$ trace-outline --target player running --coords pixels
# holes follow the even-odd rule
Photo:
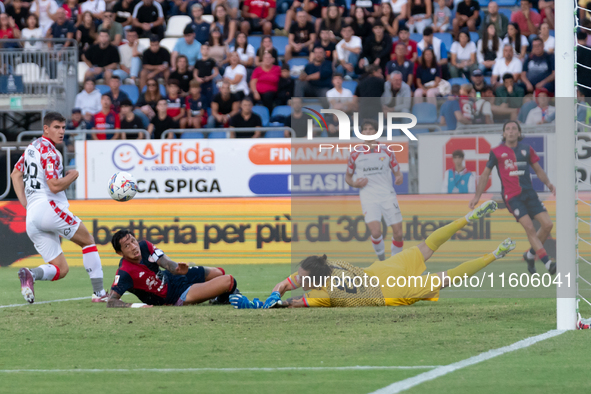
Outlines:
[[[228,303],[228,297],[236,291],[237,281],[230,275],[226,275],[224,269],[199,266],[189,268],[187,264],[174,262],[159,249],[147,241],[138,242],[131,232],[127,230],[121,230],[113,235],[112,244],[114,249],[122,258],[113,283],[106,307],[121,308],[129,307],[133,308],[146,307],[154,305],[173,305],[180,306],[200,303],[217,297],[216,303]],[[134,293],[143,303],[125,303],[119,299],[127,291]],[[161,272],[160,267],[166,269]]]
[[[536,273],[535,262],[536,256],[542,261],[552,276],[556,273],[556,263],[549,258],[543,245],[553,228],[553,223],[546,209],[533,188],[529,171],[529,165],[533,168],[539,180],[543,182],[551,192],[555,194],[555,188],[538,162],[540,159],[532,147],[522,142],[521,127],[516,121],[507,121],[503,127],[503,139],[501,144],[491,150],[489,160],[478,181],[475,195],[469,205],[471,209],[478,204],[480,198],[485,188],[492,170],[496,166],[502,186],[502,196],[507,208],[524,228],[531,246],[529,250],[524,253],[523,258],[527,262],[528,270],[531,274]],[[536,234],[532,219],[537,220],[541,226]]]
[[[35,299],[34,284],[36,280],[56,281],[63,278],[67,275],[69,268],[60,243],[60,237],[68,239],[82,247],[83,264],[90,278],[93,289],[92,302],[107,302],[107,295],[103,287],[103,274],[101,262],[94,240],[81,220],[68,210],[69,204],[65,191],[78,177],[78,171],[70,170],[63,176],[63,161],[61,153],[56,149],[55,145],[63,142],[65,127],[65,118],[57,112],[48,112],[43,119],[43,136],[35,140],[28,146],[11,173],[12,184],[20,202],[26,209],[26,232],[46,264],[33,269],[21,268],[18,273],[21,284],[21,292],[27,302],[33,303]]]
[[[391,173],[394,173],[396,186],[403,183],[403,176],[394,153],[389,151],[384,144],[370,143],[371,150],[367,152],[352,152],[349,158],[345,181],[352,187],[360,189],[359,194],[365,221],[370,231],[372,244],[379,260],[385,260],[385,244],[383,239],[381,219],[384,218],[386,225],[392,227],[393,235],[391,249],[391,255],[401,252],[403,247],[403,233],[402,224],[403,220],[392,182]],[[362,135],[374,135],[377,131],[377,123],[370,120],[365,120],[362,125]]]
[[[495,211],[498,207],[495,201],[487,201],[475,210],[447,225],[436,230],[423,242],[391,257],[384,261],[377,261],[365,270],[343,262],[328,262],[325,256],[310,256],[302,261],[297,272],[275,286],[272,293],[264,303],[250,301],[242,295],[231,295],[230,300],[236,309],[248,309],[282,307],[342,307],[411,305],[421,300],[438,301],[440,289],[447,288],[456,277],[467,279],[497,259],[501,258],[515,248],[515,243],[508,238],[493,252],[471,261],[466,262],[445,272],[423,275],[426,268],[425,263],[433,254],[442,245],[467,224]],[[340,286],[332,288],[332,279],[327,280],[325,286],[311,288],[309,278],[312,283],[318,283],[325,277],[345,278]],[[350,285],[346,279],[351,277],[351,283],[356,283],[356,278],[363,280],[364,276],[379,278],[379,285]],[[302,287],[308,293],[281,302],[284,292]],[[401,283],[399,277],[407,278],[406,287],[390,286],[389,283]]]

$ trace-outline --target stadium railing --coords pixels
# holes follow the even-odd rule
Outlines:
[[[296,134],[294,129],[289,127],[283,126],[277,126],[275,127],[244,128],[214,128],[182,129],[169,129],[164,132],[161,137],[163,139],[167,139],[170,134],[198,133],[203,133],[205,134],[215,132],[226,132],[226,138],[229,138],[229,133],[234,132],[239,133],[243,133],[259,131],[261,132],[282,130],[285,131],[289,131],[291,135],[291,138],[295,138]]]

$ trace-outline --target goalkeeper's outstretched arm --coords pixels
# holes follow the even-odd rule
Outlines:
[[[291,291],[298,287],[296,287],[292,286],[292,284],[289,279],[290,278],[286,278],[286,279],[279,283],[274,287],[272,291],[275,292],[279,292],[280,296],[284,295],[286,291]]]

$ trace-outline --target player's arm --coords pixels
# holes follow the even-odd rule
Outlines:
[[[165,269],[170,272],[174,275],[187,275],[189,266],[185,263],[177,263],[173,261],[167,256],[158,249],[156,250],[162,253],[162,254],[156,262],[159,266]]]
[[[346,174],[345,180],[348,185],[355,188],[362,188],[367,185],[368,181],[368,179],[363,177],[359,178],[355,181],[353,181],[353,175],[355,171],[355,167],[354,160],[350,158],[349,161],[347,169]]]
[[[111,291],[109,298],[107,302],[107,308],[148,308],[153,306],[142,303],[127,303],[120,300],[121,295],[114,291]]]
[[[55,194],[65,190],[78,178],[79,174],[78,170],[69,170],[63,178],[57,178],[57,177],[47,180],[47,184],[51,192]]]
[[[537,176],[548,188],[552,193],[555,193],[555,189],[554,185],[550,182],[548,176],[540,165],[539,162],[538,162],[531,164],[531,165],[535,172]]]
[[[471,201],[470,204],[470,208],[473,209],[476,205],[485,189],[488,182],[489,177],[491,173],[491,169],[489,167],[485,167],[484,171],[483,171],[478,180],[474,197]]]
[[[279,303],[278,306],[281,307],[297,308],[308,307],[304,299],[306,295],[302,295],[302,296],[293,297]]]
[[[23,179],[23,173],[15,167],[11,174],[11,178],[12,184],[19,201],[22,206],[26,208],[27,204],[25,193],[25,189]]]

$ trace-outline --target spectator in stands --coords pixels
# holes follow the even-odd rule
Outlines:
[[[89,129],[87,124],[82,115],[81,109],[74,107],[72,111],[71,119],[66,123],[66,130],[85,130]],[[82,136],[81,140],[86,140],[86,133],[81,133]],[[78,135],[74,135],[70,135],[68,139]],[[73,139],[78,139],[77,137]]]
[[[351,78],[357,78],[357,74],[355,72],[355,68],[359,61],[360,55],[362,51],[362,42],[361,38],[353,35],[353,28],[349,25],[343,25],[340,32],[342,39],[336,46],[336,71]]]
[[[520,29],[518,24],[511,22],[508,27],[507,36],[503,40],[503,45],[507,44],[511,45],[514,51],[514,55],[522,62],[526,59],[525,58],[529,44],[527,38],[520,33]]]
[[[110,97],[104,93],[101,97],[101,110],[94,115],[92,129],[96,130],[111,131],[120,129],[120,120],[119,115],[112,110],[112,103]],[[91,134],[92,140],[121,139],[121,134],[112,132],[106,133],[95,133]]]
[[[45,35],[53,23],[54,21],[55,14],[59,7],[55,0],[35,0],[29,9],[30,13],[33,13],[37,15],[39,19],[39,23],[44,35]]]
[[[328,90],[332,88],[332,84],[331,80],[333,74],[331,61],[326,59],[324,50],[321,46],[316,46],[313,51],[313,61],[307,64],[299,77],[299,79],[295,84],[295,96],[300,97],[320,97],[325,98]]]
[[[156,107],[156,115],[152,118],[147,130],[153,139],[161,139],[163,133],[167,130],[171,129],[175,129],[179,127],[178,123],[173,120],[167,113],[168,109],[167,100],[163,98],[158,100]],[[171,139],[175,138],[174,133],[170,133],[166,138]]]
[[[484,31],[488,26],[491,23],[495,24],[496,34],[501,40],[506,36],[509,23],[509,20],[506,15],[498,12],[499,8],[498,4],[492,0],[488,5],[488,10],[482,23],[483,28],[480,34],[482,36]]]
[[[138,33],[139,37],[151,37],[152,35],[156,35],[160,41],[164,36],[164,15],[162,7],[158,1],[150,0],[143,0],[136,4],[132,16],[132,25]]]
[[[514,81],[519,81],[521,76],[522,68],[522,63],[518,58],[514,57],[514,53],[513,49],[510,44],[505,44],[503,48],[503,57],[496,60],[492,71],[491,84],[492,86],[496,86],[502,84],[501,78],[507,73],[512,74]]]
[[[437,63],[438,65],[442,67],[448,63],[448,54],[447,49],[445,45],[441,39],[434,37],[434,33],[432,27],[427,27],[423,32],[423,39],[417,45],[417,49],[420,55],[427,48],[433,49]]]
[[[248,43],[247,35],[240,31],[236,37],[236,42],[235,46],[230,46],[230,51],[238,53],[240,62],[241,64],[251,71],[254,69],[255,63],[255,56],[256,56],[254,47]],[[273,63],[276,61],[273,57]]]
[[[521,74],[521,81],[525,84],[527,92],[533,92],[537,89],[545,88],[552,93],[554,92],[554,81],[555,77],[554,62],[554,56],[550,55],[544,51],[543,41],[539,38],[535,38],[532,42],[532,52],[527,56],[523,66],[523,70]]]
[[[152,78],[147,80],[146,89],[145,93],[141,94],[137,104],[141,111],[144,115],[151,119],[155,116],[156,107],[159,100],[163,98],[160,91],[158,83],[156,79]]]
[[[0,15],[0,39],[13,39],[20,38],[21,33],[16,24],[13,18],[8,16],[5,12]],[[12,45],[7,43],[8,44],[4,44],[4,47],[7,48]]]
[[[82,13],[89,11],[93,16],[96,20],[101,20],[106,9],[106,2],[103,0],[87,0],[81,4],[80,8]]]
[[[452,158],[454,164],[454,168],[447,169],[444,174],[441,193],[453,194],[456,193],[474,193],[476,188],[476,176],[474,172],[468,171],[464,165],[464,152],[460,149],[453,151]]]
[[[541,24],[540,29],[540,34],[539,36],[542,40],[544,44],[544,51],[550,54],[553,54],[555,49],[555,39],[554,37],[550,35],[550,25],[546,22],[545,22]]]
[[[386,32],[380,20],[375,22],[372,30],[373,34],[366,38],[363,47],[361,58],[358,64],[358,70],[356,70],[356,74],[362,74],[363,72],[367,72],[367,66],[371,65],[375,65],[384,70],[387,64],[390,59],[390,55],[392,51],[392,39]]]
[[[395,14],[397,19],[399,19],[399,26],[403,25],[408,18],[409,14],[409,5],[407,0],[390,0],[389,2],[392,6],[393,13]]]
[[[142,70],[140,73],[140,91],[144,87],[148,79],[156,79],[162,77],[167,81],[170,73],[169,67],[170,63],[170,54],[167,49],[160,46],[160,39],[158,35],[155,34],[150,37],[150,47],[143,52],[143,65]]]
[[[106,84],[108,84],[112,75],[118,71],[120,60],[119,53],[116,47],[110,44],[109,35],[108,31],[100,31],[98,38],[98,42],[89,48],[83,55],[83,61],[85,61],[89,67],[84,78],[90,78],[97,79],[104,78]]]
[[[523,88],[515,83],[515,80],[512,74],[508,73],[503,75],[503,84],[497,88],[495,93],[496,99],[495,103],[498,107],[506,110],[511,120],[517,119],[518,114],[523,102],[523,98],[525,93]]]
[[[537,88],[535,91],[535,99],[537,106],[529,111],[526,119],[525,124],[530,125],[538,125],[552,122],[554,120],[555,110],[554,106],[550,105],[550,101],[549,94],[548,90],[544,88]]]
[[[477,93],[481,93],[487,86],[486,82],[484,80],[484,76],[482,70],[478,69],[474,69],[476,70],[473,70],[471,76],[470,81],[475,92]]]
[[[441,80],[441,68],[437,63],[433,50],[430,48],[426,48],[423,52],[420,60],[415,72],[415,80],[416,88],[414,96],[415,98],[415,102],[423,102],[423,97],[427,97],[429,102],[436,105],[436,98],[439,94],[439,84]]]
[[[303,138],[307,136],[307,120],[310,117],[306,117],[302,110],[303,106],[302,103],[302,99],[298,97],[293,97],[289,102],[289,104],[292,108],[291,116],[286,117],[284,125],[291,128],[295,131],[295,138]],[[330,123],[328,132],[332,134],[337,132],[335,125],[331,124]],[[332,127],[334,130],[330,131]]]
[[[540,11],[540,15],[542,18],[542,23],[548,23],[550,29],[554,29],[554,16],[555,0],[539,0],[538,4],[538,8]],[[589,8],[588,6],[584,8]]]
[[[460,85],[452,85],[451,90],[451,94],[447,97],[447,101],[444,102],[440,109],[440,125],[446,129],[444,130],[456,130],[457,124],[457,119],[456,115],[458,112],[461,117],[461,110],[459,106],[458,95],[459,97]]]
[[[75,30],[74,25],[67,19],[64,8],[59,8],[55,14],[55,21],[47,32],[45,37],[49,39],[56,39],[64,41],[51,42],[47,42],[47,47],[58,49],[64,47],[68,47],[72,45],[72,43],[65,40],[69,39],[73,39]],[[0,26],[2,20],[0,17]],[[19,38],[20,36],[20,32],[18,32]],[[14,21],[13,24],[14,27]]]
[[[76,38],[79,47],[80,57],[82,60],[82,55],[93,45],[98,38],[96,27],[91,13],[87,11],[82,14],[81,18],[81,22],[78,26],[76,32]]]
[[[209,43],[205,42],[201,48],[201,59],[196,62],[193,72],[194,79],[200,83],[201,91],[205,105],[209,108],[213,95],[213,80],[220,75],[214,59],[209,56]]]
[[[382,2],[381,7],[381,15],[380,19],[386,30],[389,35],[393,37],[397,36],[399,26],[400,22],[400,15],[394,14],[391,2]]]
[[[414,64],[410,61],[406,59],[407,47],[404,43],[399,42],[395,46],[395,58],[387,63],[386,68],[386,75],[390,75],[395,72],[401,72],[403,76],[403,81],[407,83],[409,86],[413,86],[414,82]]]
[[[310,13],[317,5],[316,1],[296,0],[292,0],[289,10],[285,14],[284,31],[280,32],[281,36],[285,33],[290,33],[292,23],[295,19],[297,22],[297,13],[301,11],[305,12],[306,17],[306,21],[312,21],[312,17]]]
[[[539,13],[532,9],[531,4],[531,0],[521,0],[520,9],[521,10],[515,11],[511,14],[511,22],[516,23],[519,25],[520,30],[523,35],[529,38],[532,35],[537,36],[539,27],[542,22],[542,18]]]
[[[76,95],[75,106],[76,108],[80,108],[83,115],[87,121],[91,121],[94,114],[98,113],[101,109],[101,94],[99,90],[95,88],[95,83],[93,79],[86,79],[84,83],[83,90]]]
[[[399,71],[395,71],[390,74],[384,85],[384,92],[382,95],[382,112],[386,113],[391,112],[404,112],[408,113],[411,111],[412,99],[412,94],[410,86],[403,80],[403,74]]]
[[[122,130],[131,129],[137,129],[139,130],[144,129],[144,125],[142,121],[133,111],[133,105],[129,99],[121,100],[120,107],[120,111],[119,115],[120,119],[120,127]],[[121,133],[122,139],[144,139],[144,133],[131,134],[127,134]]]
[[[36,14],[30,14],[27,19],[27,27],[23,28],[21,34],[21,38],[29,41],[25,42],[24,47],[25,51],[30,50],[41,50],[43,47],[43,41],[38,41],[34,40],[43,38],[42,30],[39,26],[39,20]]]
[[[451,10],[447,6],[445,0],[438,0],[434,3],[433,22],[433,28],[434,32],[439,33],[444,33],[448,31],[450,26],[451,20]]]
[[[494,123],[494,115],[497,108],[494,102],[495,98],[494,93],[492,87],[485,85],[486,86],[482,89],[480,98],[476,100],[475,105],[475,124],[490,124]]]
[[[187,15],[187,10],[189,5],[189,1],[187,0],[174,0],[169,3],[170,9],[170,11],[165,15],[172,16],[183,15]]]
[[[117,47],[121,44],[123,33],[123,29],[122,25],[114,20],[114,15],[110,8],[103,13],[102,22],[98,29],[99,31],[104,30],[108,32],[111,44]]]
[[[354,13],[357,8],[363,9],[364,13],[371,23],[373,23],[380,18],[381,14],[380,0],[353,0],[351,3],[351,13]]]
[[[210,35],[209,46],[209,51],[211,58],[213,58],[220,69],[220,71],[224,69],[229,60],[228,53],[229,55],[229,48],[224,42],[221,35],[221,31],[215,25],[211,31]]]
[[[244,20],[241,25],[241,31],[248,35],[250,31],[256,32],[261,31],[266,35],[272,35],[273,23],[276,13],[276,4],[275,0],[245,0],[243,4],[242,13],[241,15]],[[286,30],[287,28],[287,18],[286,20]]]
[[[230,18],[224,6],[220,4],[215,7],[214,20],[213,24],[210,26],[217,26],[222,34],[223,39],[225,44],[228,45],[233,42],[236,35],[236,22]]]
[[[464,31],[460,31],[458,35],[458,40],[453,43],[450,50],[451,56],[449,67],[449,71],[451,78],[459,78],[462,74],[468,77],[470,76],[472,71],[478,67],[476,60],[476,55],[477,49],[475,44],[471,41],[468,33]]]
[[[424,29],[432,24],[433,7],[432,0],[412,0],[412,4],[410,7],[410,16],[406,23],[406,24],[410,31],[415,31],[420,34],[422,34]]]
[[[262,60],[264,53],[269,52],[273,56],[274,60],[274,64],[279,64],[278,57],[278,51],[274,48],[271,36],[266,35],[262,37],[261,43],[256,53],[255,62],[255,66],[259,66],[262,64]]]
[[[191,13],[193,20],[189,26],[194,30],[195,34],[195,38],[201,45],[209,41],[210,24],[202,19],[203,13],[203,6],[199,3],[194,3],[191,7]]]
[[[6,12],[9,17],[13,18],[18,29],[22,31],[26,27],[26,22],[29,15],[29,3],[25,2],[24,5],[21,0],[13,0],[11,4],[6,4]],[[68,0],[71,1],[78,1],[76,0]]]
[[[407,27],[404,26],[399,29],[398,36],[399,40],[396,42],[392,48],[392,52],[394,56],[394,49],[398,43],[402,43],[406,45],[406,59],[416,63],[418,59],[418,51],[417,47],[418,43],[410,39],[410,33]]]
[[[185,101],[180,95],[180,90],[179,81],[170,79],[166,87],[167,95],[166,102],[167,100],[167,113],[175,122],[179,123],[181,128],[185,128],[184,127],[186,123],[181,120],[185,117]]]
[[[456,129],[461,129],[473,124],[474,116],[474,101],[475,93],[471,84],[464,84],[460,86],[460,90],[458,99],[459,103],[459,110],[455,114],[458,125],[457,123]]]
[[[293,97],[295,86],[295,82],[290,73],[290,67],[288,63],[284,63],[281,67],[281,77],[279,81],[277,94],[276,98],[276,102],[280,105],[286,105],[289,100]]]
[[[240,112],[231,118],[229,124],[230,128],[255,128],[262,127],[262,122],[260,116],[252,111],[253,103],[249,97],[244,97],[240,103]],[[230,132],[231,138],[261,138],[261,133],[259,130],[254,132]]]
[[[135,0],[118,0],[114,5],[112,11],[115,17],[115,21],[121,24],[124,28],[132,26],[132,18],[133,12],[135,5]]]
[[[297,23],[291,26],[289,32],[288,43],[285,49],[285,61],[287,62],[294,56],[308,56],[312,49],[316,39],[316,36],[313,24],[308,21],[308,14],[302,10],[297,13]]]
[[[221,127],[228,128],[230,119],[240,111],[240,99],[233,93],[231,93],[229,82],[223,82],[220,89],[219,93],[216,94],[211,104],[212,115],[208,122],[208,127],[213,127],[217,128]]]
[[[113,75],[109,82],[110,91],[105,95],[108,95],[111,100],[112,104],[112,109],[117,115],[120,111],[121,102],[126,101],[124,100],[129,100],[129,96],[124,92],[120,90],[121,82],[120,78],[116,75]]]
[[[186,57],[190,65],[194,65],[201,55],[201,45],[195,38],[195,33],[191,26],[187,25],[184,29],[183,34],[184,36],[178,39],[172,51],[170,60],[172,68],[172,72],[176,70],[176,62],[178,56],[181,55]],[[187,89],[188,92],[188,86]]]
[[[185,105],[187,116],[187,118],[183,119],[186,128],[201,128],[207,121],[207,108],[201,95],[201,90],[200,83],[193,79],[190,83],[190,93],[185,98]],[[180,128],[184,128],[182,124]]]
[[[126,34],[127,42],[119,46],[118,49],[120,57],[120,76],[122,81],[130,77],[135,85],[142,67],[142,62],[140,57],[146,48],[140,45],[137,32],[134,30],[128,30]]]
[[[337,37],[341,31],[343,25],[342,20],[342,14],[344,8],[335,3],[329,3],[327,7],[323,7],[322,10],[323,14],[325,14],[322,19],[318,18],[315,25],[316,31],[319,35],[320,30],[326,30],[330,31],[330,37],[331,41],[335,42],[337,41]],[[344,4],[344,2],[340,1]]]
[[[336,63],[336,44],[330,40],[331,35],[330,31],[325,29],[320,31],[319,39],[316,41],[315,46],[319,46],[323,48],[325,52],[325,58],[331,62]],[[309,61],[312,62],[312,53],[309,57]]]
[[[247,71],[245,67],[241,65],[238,53],[232,52],[229,57],[229,64],[224,71],[223,80],[229,83],[233,88],[234,92],[238,95],[239,99],[241,99],[250,94],[247,79]]]
[[[171,80],[175,80],[179,82],[180,94],[181,97],[184,97],[188,94],[190,86],[190,82],[193,78],[193,71],[189,69],[188,61],[186,56],[181,55],[176,58],[175,70],[170,74],[169,79]]]
[[[360,37],[363,41],[367,39],[372,33],[372,25],[367,19],[364,9],[360,7],[355,9],[355,11],[351,10],[350,14],[353,15],[352,22],[351,20],[351,25],[354,31],[354,35]]]
[[[279,88],[279,81],[281,77],[281,68],[273,63],[274,59],[270,53],[263,54],[263,64],[255,69],[251,77],[250,86],[255,102],[262,102],[262,104],[269,109],[269,113],[272,112],[274,105],[274,101]]]
[[[479,68],[484,72],[491,72],[496,60],[503,57],[503,48],[501,40],[497,35],[495,26],[493,23],[489,23],[486,29],[482,33],[482,37],[477,44],[477,59]]]
[[[333,88],[327,91],[326,95],[330,108],[333,109],[340,110],[347,113],[351,112],[355,109],[353,97],[353,92],[348,89],[343,87],[343,75],[339,73],[334,73],[332,80]]]
[[[372,64],[366,67],[366,73],[361,77],[354,93],[355,100],[359,114],[359,119],[378,119],[378,114],[381,110],[381,98],[384,92],[384,88],[385,82],[381,68],[378,65]]]
[[[453,35],[457,40],[460,29],[467,27],[471,31],[475,32],[480,24],[480,14],[479,16],[480,6],[477,0],[463,0],[457,4],[456,13],[455,17],[452,22],[453,30]]]

